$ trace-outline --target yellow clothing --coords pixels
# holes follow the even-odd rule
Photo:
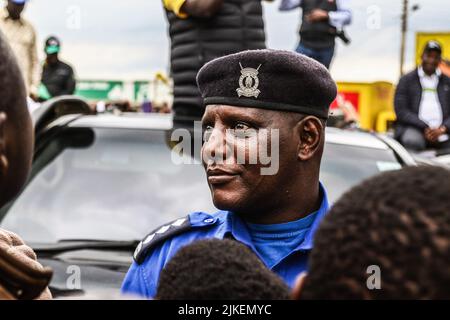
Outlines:
[[[171,11],[176,14],[179,18],[186,18],[189,16],[188,15],[182,12],[181,9],[186,0],[163,0],[164,7],[168,10]]]
[[[15,55],[22,72],[28,93],[37,94],[40,81],[40,66],[38,58],[36,38],[36,32],[33,26],[29,22],[22,18],[15,20],[11,19],[6,8],[0,10],[0,30],[3,32]]]

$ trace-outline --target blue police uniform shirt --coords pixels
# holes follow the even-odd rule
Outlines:
[[[326,214],[329,208],[326,190],[320,185],[322,197],[321,205],[318,211],[301,220],[292,222],[292,224],[299,223],[303,232],[299,232],[296,239],[292,241],[288,251],[283,251],[282,257],[273,254],[262,248],[265,244],[257,241],[254,243],[251,232],[253,226],[249,226],[234,213],[227,211],[220,211],[214,214],[209,214],[202,212],[195,212],[188,215],[189,229],[183,232],[158,243],[153,247],[140,264],[135,261],[131,266],[124,280],[121,291],[124,294],[136,295],[147,298],[153,298],[156,294],[159,277],[160,273],[166,264],[176,253],[180,248],[198,240],[212,238],[222,239],[231,237],[249,247],[270,269],[281,277],[289,286],[293,288],[296,277],[302,272],[307,270],[307,261],[308,255],[313,246],[313,237],[321,221]],[[160,229],[146,238],[135,251],[139,252],[145,242],[151,242],[156,234],[166,232],[172,226],[176,227],[182,224],[185,219],[176,220],[172,225],[164,226]],[[288,228],[293,225],[281,225],[282,228]],[[272,225],[276,230],[280,225]]]

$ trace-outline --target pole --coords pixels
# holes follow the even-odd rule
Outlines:
[[[402,19],[401,26],[401,43],[400,64],[400,74],[401,76],[405,75],[403,70],[404,68],[405,54],[406,41],[408,22],[408,0],[403,0],[403,9],[402,16],[401,21]]]

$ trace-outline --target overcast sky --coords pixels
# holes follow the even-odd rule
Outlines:
[[[31,0],[25,12],[26,17],[35,24],[41,44],[48,35],[55,34],[63,40],[62,57],[75,66],[78,78],[89,79],[117,79],[122,80],[149,79],[155,71],[168,71],[169,53],[169,41],[167,35],[167,26],[161,0],[131,0],[121,1],[99,0]],[[347,47],[338,42],[337,55],[332,66],[332,74],[337,81],[369,81],[384,80],[396,82],[399,74],[400,30],[401,0],[352,0],[354,19],[347,31],[353,42]],[[415,0],[410,4],[420,4],[420,10],[412,14],[409,26],[407,53],[406,60],[408,69],[413,67],[415,40],[415,31],[450,31],[450,0]],[[282,13],[278,11],[279,0],[264,5],[268,47],[278,49],[293,49],[297,46],[300,11],[296,10],[288,13]]]

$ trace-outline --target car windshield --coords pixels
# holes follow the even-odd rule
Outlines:
[[[172,158],[175,154],[170,151],[166,131],[149,130],[109,129],[94,129],[93,142],[86,146],[77,146],[65,147],[52,158],[46,149],[39,158],[51,157],[35,175],[24,191],[10,208],[1,223],[1,227],[19,233],[28,243],[39,244],[48,244],[70,239],[126,241],[138,240],[159,226],[194,211],[215,212],[206,181],[206,176],[201,165],[175,164]],[[327,190],[330,202],[334,202],[341,194],[364,179],[385,170],[396,169],[400,166],[392,151],[328,143],[325,149],[324,160],[322,164],[321,179]],[[52,149],[55,145],[49,144],[48,149]]]

